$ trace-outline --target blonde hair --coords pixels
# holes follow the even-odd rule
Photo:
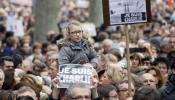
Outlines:
[[[106,57],[110,64],[111,63],[115,63],[113,64],[117,63],[118,60],[116,56],[110,53],[105,55],[107,56]]]
[[[106,72],[109,78],[111,78],[113,84],[117,83],[115,82],[120,82],[123,78],[123,76],[122,72],[121,67],[117,66],[117,64],[109,64],[108,68],[107,68]]]
[[[81,23],[77,21],[73,20],[72,22],[71,20],[66,28],[67,34],[70,35],[70,29],[76,26],[80,27],[83,32],[81,25]]]

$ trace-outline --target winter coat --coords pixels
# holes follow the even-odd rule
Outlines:
[[[160,91],[162,95],[165,100],[175,100],[175,81],[174,77],[175,79],[174,75],[165,85],[160,88]]]
[[[97,67],[97,64],[98,62],[95,50],[91,47],[90,46],[87,41],[83,40],[82,39],[82,43],[81,46],[74,45],[76,44],[71,41],[67,39],[63,39],[65,40],[59,40],[61,41],[57,42],[59,49],[60,47],[59,56],[59,64],[81,64],[90,63],[95,67]]]

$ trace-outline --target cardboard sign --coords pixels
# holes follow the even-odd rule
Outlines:
[[[136,23],[147,22],[151,20],[151,13],[150,4],[150,0],[103,0],[103,7],[104,19],[104,23],[107,25],[126,24],[131,23]]]
[[[90,77],[92,73],[90,68],[86,67],[82,66],[84,65],[76,64],[66,64],[58,66],[60,67],[59,71],[60,75],[59,83],[60,81],[60,83],[58,87],[61,88],[68,88],[71,84],[76,83],[84,83],[88,86],[91,86],[91,82]]]

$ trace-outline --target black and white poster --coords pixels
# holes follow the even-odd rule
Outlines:
[[[71,84],[76,83],[84,83],[88,86],[91,86],[91,82],[90,78],[92,73],[91,69],[88,67],[82,66],[84,65],[76,64],[63,64],[65,65],[61,65],[59,69],[60,76],[59,83],[60,81],[59,88],[68,88]]]
[[[108,19],[103,21],[107,21],[107,20],[110,22],[106,22],[110,25],[121,24],[135,23],[148,22],[148,21],[150,18],[150,5],[149,0],[104,0],[103,2],[103,6],[105,3],[108,5],[103,8],[104,11],[103,12],[108,14],[103,14],[109,16],[105,19]]]

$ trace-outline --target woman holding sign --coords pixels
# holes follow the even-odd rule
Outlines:
[[[81,26],[79,22],[70,22],[67,27],[66,29],[67,33],[67,38],[59,41],[57,42],[60,49],[59,56],[59,63],[60,65],[65,64],[82,64],[91,63],[95,69],[97,66],[97,59],[95,51],[87,40],[83,39],[83,31]]]

